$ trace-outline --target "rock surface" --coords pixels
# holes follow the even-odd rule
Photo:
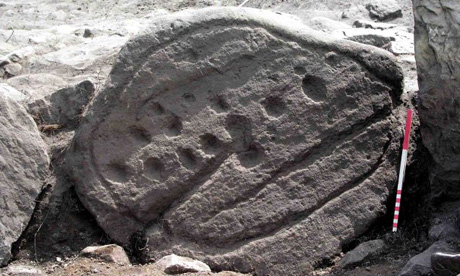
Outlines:
[[[346,254],[339,264],[339,267],[344,268],[359,264],[368,258],[376,255],[382,251],[385,246],[385,242],[380,239],[376,240],[373,240],[365,242]]]
[[[454,276],[460,274],[460,254],[452,254],[440,252],[435,252],[431,257],[431,266],[434,273],[439,276]]]
[[[460,198],[460,95],[459,91],[460,83],[460,50],[459,46],[460,32],[460,2],[453,0],[444,1],[434,0],[414,0],[415,20],[416,26],[415,38],[416,56],[420,91],[419,96],[420,100],[419,111],[423,141],[433,157],[436,165],[432,172],[433,192],[434,196],[445,194],[452,197]]]
[[[94,94],[95,89],[93,83],[89,81],[83,81],[77,85],[61,89],[49,95],[36,99],[28,104],[28,112],[42,124],[57,124],[61,126],[74,127],[78,125],[82,113],[86,105],[87,105]]]
[[[444,203],[437,206],[436,211],[433,211],[431,215],[432,215],[431,223],[429,231],[429,240],[436,241],[440,240],[455,244],[460,244],[460,200],[455,201],[448,201]]]
[[[11,99],[19,102],[24,101],[27,99],[27,96],[14,88],[5,83],[0,83],[0,95],[7,97]]]
[[[144,231],[151,258],[156,259],[171,252],[204,260],[216,268],[271,274],[294,275],[300,271],[308,273],[321,258],[340,252],[342,243],[361,233],[383,211],[388,190],[396,178],[392,148],[399,142],[399,132],[394,132],[396,122],[393,112],[399,102],[402,77],[400,69],[389,54],[376,48],[345,41],[333,41],[283,16],[259,10],[215,8],[196,11],[185,11],[154,22],[143,34],[132,40],[123,48],[113,69],[107,87],[96,96],[87,113],[67,157],[79,197],[109,235],[124,244],[138,231]]]
[[[365,44],[371,45],[382,48],[389,48],[391,41],[392,41],[396,40],[392,37],[390,37],[378,34],[367,33],[365,34],[359,34],[351,36],[350,36],[346,39],[353,41],[359,42]]]
[[[102,260],[107,262],[111,262],[121,264],[130,264],[130,261],[125,251],[122,247],[115,244],[108,244],[110,245],[96,246],[89,246],[82,250],[81,256],[93,258]]]
[[[7,84],[15,88],[19,91],[25,95],[25,102],[29,103],[50,95],[58,90],[65,88],[69,85],[67,82],[61,78],[51,74],[45,73],[40,73],[36,74],[27,74],[15,77],[7,80]]]
[[[173,254],[164,257],[159,260],[155,263],[157,267],[163,271],[168,274],[181,274],[191,272],[210,272],[211,270],[209,266],[204,263],[190,258],[178,256]]]
[[[3,275],[6,276],[45,276],[45,275],[41,269],[30,265],[16,264],[12,264],[14,265],[10,265]]]
[[[378,1],[373,1],[370,3],[366,5],[366,9],[368,10],[371,17],[380,21],[390,21],[399,17],[402,17],[402,12],[401,8],[396,1],[392,0],[376,0]]]
[[[403,268],[399,275],[402,276],[419,276],[428,275],[432,272],[431,265],[431,256],[436,252],[453,252],[453,247],[447,243],[442,241],[438,241],[433,244],[427,249],[423,252],[411,258],[409,262]]]
[[[5,265],[11,257],[11,249],[12,243],[16,241],[29,222],[35,206],[35,200],[40,192],[47,174],[49,160],[46,150],[46,146],[39,133],[37,127],[32,118],[22,106],[1,91],[0,92],[0,188],[1,193],[0,198],[0,265]]]

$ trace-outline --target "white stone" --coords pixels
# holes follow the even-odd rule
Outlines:
[[[206,264],[200,261],[185,257],[183,257],[172,254],[164,257],[159,260],[155,263],[157,267],[163,271],[168,274],[179,274],[191,272],[209,272],[211,271],[210,267]]]
[[[0,95],[6,97],[7,97],[19,102],[25,101],[28,97],[27,95],[17,90],[9,85],[5,83],[0,83]]]

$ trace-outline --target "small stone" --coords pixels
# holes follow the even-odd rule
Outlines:
[[[130,264],[129,258],[123,248],[115,244],[108,244],[110,245],[96,246],[89,246],[82,250],[81,255],[83,257],[87,257],[102,260],[107,262],[111,262],[119,264]]]
[[[2,67],[10,63],[9,59],[6,57],[0,57],[0,67]]]
[[[20,74],[22,70],[22,66],[20,64],[16,63],[12,63],[8,64],[3,67],[5,72],[5,77],[8,78],[19,75]]]
[[[414,53],[414,45],[412,41],[402,40],[398,41],[392,41],[389,45],[388,51],[396,55],[410,55]]]
[[[80,116],[84,107],[88,104],[94,93],[95,89],[93,83],[88,80],[85,80],[77,85],[61,89],[58,90],[43,97],[37,98],[28,103],[28,112],[38,119],[39,117],[42,123],[63,125],[67,127],[74,127],[78,125]]]
[[[357,20],[355,21],[354,21],[352,26],[356,28],[362,28],[379,30],[383,30],[395,28],[398,25],[392,24],[378,22],[374,22],[365,20]]]
[[[7,55],[7,58],[11,61],[9,62],[17,63],[22,60],[28,58],[32,56],[36,53],[35,49],[31,46],[27,46],[27,47],[22,48],[15,51]]]
[[[369,257],[374,256],[381,252],[385,246],[385,242],[380,239],[376,240],[373,240],[362,243],[357,247],[351,251],[345,254],[344,258],[339,262],[339,267],[344,268],[359,264]]]
[[[390,21],[400,17],[402,17],[402,11],[399,5],[393,0],[388,0],[382,1],[376,1],[372,3],[366,4],[366,8],[369,12],[369,16],[380,21]]]
[[[85,38],[93,37],[94,35],[90,29],[85,29],[83,35],[84,39]]]
[[[6,275],[11,276],[43,276],[45,275],[42,270],[32,266],[19,264],[13,264],[8,267],[8,268],[6,272]]]
[[[357,35],[349,37],[346,39],[353,41],[378,47],[382,48],[389,47],[390,43],[395,40],[395,38],[382,35],[374,34],[364,34],[362,35]]]
[[[190,258],[178,256],[173,254],[164,257],[159,260],[155,263],[159,269],[163,270],[166,274],[179,274],[193,272],[210,272],[211,270],[209,266],[202,262]]]

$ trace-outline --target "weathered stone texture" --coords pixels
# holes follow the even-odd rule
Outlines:
[[[48,169],[49,158],[46,152],[46,146],[39,134],[37,127],[32,118],[25,109],[8,95],[0,91],[0,215],[0,265],[6,264],[11,256],[11,249],[12,243],[16,241],[29,222],[35,206],[35,200],[40,192],[46,176]]]
[[[291,275],[310,272],[320,259],[340,252],[342,244],[364,231],[383,210],[388,191],[396,179],[395,149],[400,137],[393,111],[399,103],[402,75],[390,54],[380,49],[347,41],[333,41],[281,15],[259,10],[214,8],[180,13],[155,21],[146,32],[130,41],[122,50],[109,78],[108,86],[92,102],[68,153],[67,161],[81,200],[111,237],[125,244],[135,232],[143,231],[152,260],[173,253],[203,260],[213,268],[256,272],[260,274]]]
[[[95,91],[93,83],[87,80],[76,85],[61,89],[60,89],[42,97],[37,97],[29,102],[28,106],[28,110],[41,124],[57,124],[68,127],[74,127],[78,125],[82,113],[85,107],[93,96]]]
[[[378,1],[373,1],[370,3],[366,5],[366,8],[369,12],[370,17],[380,21],[390,21],[399,17],[403,17],[401,8],[396,1],[392,0],[388,0],[380,1],[376,0]]]
[[[378,239],[376,240],[372,240],[362,243],[358,246],[352,250],[346,253],[344,257],[341,260],[338,265],[340,268],[344,268],[351,267],[357,265],[370,258],[379,254],[384,250],[385,244],[384,240]]]
[[[436,196],[445,193],[451,196],[460,197],[460,46],[460,2],[456,0],[414,0],[415,22],[415,42],[416,58],[419,78],[420,96],[419,114],[421,123],[421,129],[423,141],[433,156],[436,166],[433,171],[433,191]]]

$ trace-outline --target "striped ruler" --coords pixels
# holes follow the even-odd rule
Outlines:
[[[405,173],[409,143],[413,111],[410,109],[408,109],[407,114],[406,124],[404,138],[402,154],[401,159],[399,175],[398,182],[395,207],[393,223],[393,232],[397,232],[400,209],[402,192],[403,184]]]
[[[238,7],[242,7],[250,0],[245,0],[244,2],[239,5],[238,6]]]

